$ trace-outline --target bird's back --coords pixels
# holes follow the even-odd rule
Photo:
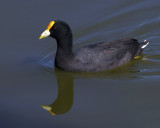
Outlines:
[[[95,44],[89,45],[85,47],[80,48],[75,54],[74,61],[74,63],[77,63],[77,67],[76,68],[82,71],[98,71],[107,70],[121,65],[129,61],[136,55],[137,55],[140,48],[139,49],[139,44],[137,40],[135,39],[125,38],[124,38],[117,40],[108,42],[104,42]]]

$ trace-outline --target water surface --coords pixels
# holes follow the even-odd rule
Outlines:
[[[160,72],[160,44],[159,31],[160,19],[159,15],[160,9],[160,5],[158,0],[151,1],[149,0],[115,0],[109,1],[103,0],[83,1],[75,1],[71,0],[67,1],[61,0],[48,1],[50,0],[38,1],[2,0],[0,6],[1,21],[0,56],[1,60],[0,65],[0,74],[1,78],[0,91],[1,108],[0,113],[0,126],[4,128],[16,127],[17,128],[53,127],[58,128],[80,128],[85,127],[102,128],[106,127],[113,128],[160,128],[160,94],[159,92],[160,88],[159,84]],[[74,50],[85,45],[103,41],[108,41],[125,37],[131,37],[136,38],[142,41],[146,39],[152,43],[145,49],[141,58],[132,60],[132,61],[120,67],[110,71],[95,73],[73,73],[60,70],[54,67],[54,59],[56,47],[56,41],[50,38],[42,40],[37,40],[51,20],[63,20],[69,23],[73,32],[74,40]],[[50,111],[44,110],[40,105],[45,105]]]

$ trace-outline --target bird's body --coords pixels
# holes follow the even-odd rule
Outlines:
[[[128,62],[136,56],[142,52],[142,50],[149,42],[145,41],[141,43],[138,42],[138,40],[129,38],[121,38],[121,39],[108,42],[103,42],[86,46],[81,48],[75,52],[72,51],[72,33],[68,25],[65,23],[61,21],[56,21],[50,31],[50,36],[56,39],[57,41],[57,50],[55,60],[55,66],[61,69],[69,71],[76,71],[91,72],[95,72],[108,70],[122,65]]]

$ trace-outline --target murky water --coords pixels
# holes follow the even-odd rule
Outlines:
[[[13,127],[20,128],[50,127],[59,128],[82,128],[91,127],[95,128],[99,127],[102,128],[106,127],[113,128],[160,128],[160,94],[159,92],[160,88],[159,84],[160,80],[160,32],[160,15],[159,17],[160,7],[159,0],[149,1],[151,0],[116,0],[108,1],[104,0],[82,1],[75,1],[71,0],[67,1],[61,0],[48,1],[50,0],[38,1],[2,0],[0,6],[1,21],[0,56],[1,60],[0,65],[0,74],[1,78],[0,91],[0,127],[5,128],[9,128]],[[145,49],[141,58],[133,60],[123,66],[110,71],[95,73],[73,73],[60,70],[54,67],[54,58],[56,47],[55,40],[48,38],[41,40],[38,39],[41,33],[46,27],[49,22],[56,19],[67,21],[73,31],[74,39],[74,48],[76,49],[85,45],[103,41],[108,41],[124,37],[133,37],[142,41],[146,39],[152,43]]]

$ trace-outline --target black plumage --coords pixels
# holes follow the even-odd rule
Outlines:
[[[122,65],[128,62],[136,56],[140,54],[142,51],[142,46],[146,45],[149,43],[145,41],[146,42],[139,43],[138,40],[129,38],[120,38],[122,39],[107,42],[103,42],[86,46],[81,48],[75,52],[72,51],[72,33],[70,28],[67,23],[66,23],[62,21],[55,21],[55,24],[51,27],[50,32],[50,36],[56,39],[57,43],[57,50],[55,60],[55,66],[61,69],[69,71],[82,71],[93,72],[109,70]]]

